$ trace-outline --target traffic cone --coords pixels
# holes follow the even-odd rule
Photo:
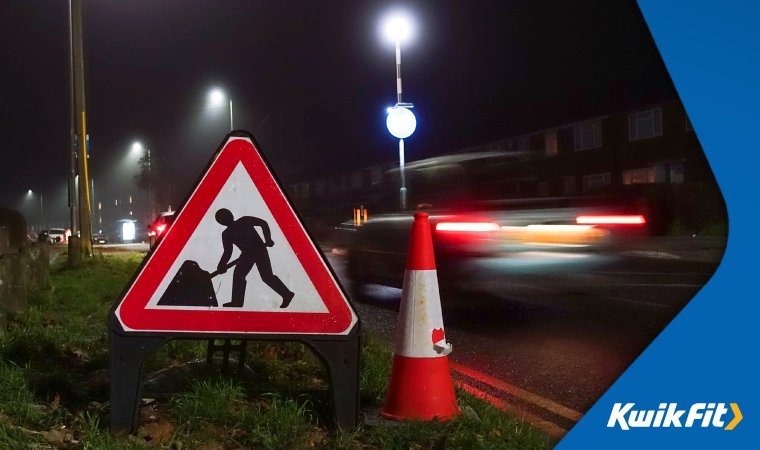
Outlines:
[[[448,358],[451,348],[445,338],[430,225],[427,213],[415,213],[410,242],[402,293],[391,374],[384,406],[380,415],[391,420],[447,420],[461,413],[457,403],[450,371]]]

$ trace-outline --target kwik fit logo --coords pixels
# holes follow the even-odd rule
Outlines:
[[[679,409],[677,403],[660,403],[657,410],[634,410],[635,403],[615,403],[606,426],[612,428],[619,426],[623,431],[632,428],[673,427],[678,428],[703,427],[701,428],[713,427],[722,428],[726,430],[733,430],[743,417],[737,403],[730,403],[730,409],[733,414],[733,419],[726,425],[728,409],[725,403],[695,403],[687,409]]]

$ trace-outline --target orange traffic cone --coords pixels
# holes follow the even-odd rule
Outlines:
[[[400,307],[392,369],[384,406],[380,414],[390,420],[448,420],[460,413],[450,372],[448,356],[452,348],[445,339],[437,277],[430,226],[427,213],[415,213],[412,229]]]

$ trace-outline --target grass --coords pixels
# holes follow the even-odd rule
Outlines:
[[[317,357],[303,344],[291,342],[249,342],[245,361],[257,376],[244,379],[209,373],[194,381],[186,391],[167,401],[140,408],[140,427],[136,435],[115,437],[107,431],[107,390],[91,385],[96,374],[108,368],[107,315],[112,305],[142,259],[142,254],[122,254],[98,258],[72,271],[61,263],[54,264],[48,288],[30,294],[28,312],[9,319],[5,333],[0,335],[0,450],[48,448],[67,435],[66,449],[131,450],[150,448],[183,449],[205,448],[212,449],[425,449],[429,448],[478,449],[548,448],[553,444],[537,430],[464,392],[457,391],[461,407],[473,408],[480,420],[464,415],[445,423],[414,423],[363,425],[356,429],[332,431],[327,425],[331,411],[325,371]],[[391,353],[388,345],[371,338],[364,340],[360,378],[361,407],[378,409],[382,404],[390,371]],[[155,352],[146,363],[147,373],[206,357],[205,341],[172,341]]]

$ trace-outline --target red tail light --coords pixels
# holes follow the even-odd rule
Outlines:
[[[489,222],[440,222],[435,225],[435,231],[446,232],[490,232],[499,231],[500,227],[498,224]]]
[[[576,219],[576,223],[580,225],[643,225],[647,223],[643,215],[589,215],[587,216],[578,216]]]
[[[156,231],[158,235],[161,235],[164,230],[165,230],[166,226],[165,224],[161,224],[163,225],[159,225],[156,227]]]

